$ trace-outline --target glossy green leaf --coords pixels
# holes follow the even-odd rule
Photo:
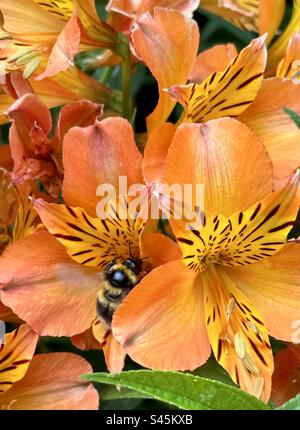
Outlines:
[[[300,394],[297,395],[297,396],[291,399],[276,409],[279,410],[300,410]]]
[[[119,374],[97,373],[83,376],[86,380],[113,385],[137,391],[143,395],[148,395],[157,400],[168,403],[182,409],[191,410],[259,410],[269,409],[271,408],[254,397],[244,392],[237,388],[229,386],[220,382],[207,379],[185,373],[164,371],[139,370],[133,371],[123,372]]]

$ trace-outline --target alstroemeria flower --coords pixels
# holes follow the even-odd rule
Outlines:
[[[116,46],[118,36],[112,28],[97,16],[94,0],[69,0],[65,2],[59,2],[27,0],[5,0],[1,3],[2,29],[0,46],[1,50],[0,70],[2,74],[21,69],[26,80],[38,69],[39,74],[35,79],[41,79],[52,76],[61,71],[65,70],[71,65],[77,52],[81,50],[92,49],[96,47],[103,48],[112,48]],[[41,67],[44,59],[48,61],[46,67]]]
[[[4,343],[0,345],[0,409],[24,410],[44,409],[48,410],[55,409],[66,410],[75,409],[98,409],[99,396],[93,385],[81,380],[80,375],[91,372],[91,366],[82,358],[70,353],[50,353],[33,356],[39,336],[24,324],[4,337]]]
[[[300,345],[293,344],[289,344],[288,347],[276,354],[274,362],[274,372],[272,380],[272,392],[271,396],[272,400],[277,407],[299,394],[300,390]]]
[[[176,103],[162,90],[176,84],[185,84],[189,76],[196,58],[199,41],[199,31],[196,22],[187,18],[181,13],[177,11],[160,8],[155,8],[153,14],[147,13],[142,16],[134,26],[131,34],[133,46],[138,57],[142,59],[156,79],[158,83],[159,91],[159,100],[155,110],[151,113],[147,119],[147,126],[149,132],[153,131],[157,125],[166,122]]]
[[[201,0],[201,7],[213,13],[221,16],[235,25],[243,29],[256,32],[260,35],[267,33],[266,43],[269,46],[268,67],[271,71],[275,68],[283,56],[293,32],[300,30],[300,0],[293,0],[293,11],[289,23],[276,40],[272,43],[274,38],[278,32],[284,16],[286,7],[286,0],[274,0],[250,2],[245,2],[242,0],[224,0],[220,2],[217,0]]]
[[[262,1],[246,2],[242,0],[222,0],[221,2],[217,0],[201,0],[200,7],[212,13],[220,16],[242,29],[259,33],[261,35],[267,32],[268,33],[267,44],[270,43],[277,31],[284,15],[285,9],[285,0],[274,0]]]
[[[16,101],[10,108],[8,112],[9,119],[13,122],[10,131],[9,138],[12,155],[14,162],[14,170],[13,179],[16,184],[35,179],[40,179],[43,184],[51,195],[57,196],[60,191],[62,175],[61,147],[64,136],[69,129],[76,125],[86,126],[94,123],[95,119],[102,114],[102,106],[87,100],[83,100],[66,105],[61,109],[54,138],[49,138],[48,136],[52,128],[52,120],[50,111],[45,104],[41,102],[37,96],[32,94],[27,94]]]
[[[0,211],[1,215],[0,220],[0,254],[12,243],[20,239],[33,233],[40,221],[38,216],[31,202],[28,197],[33,194],[31,187],[27,182],[20,185],[13,186],[11,173],[1,169],[0,194]],[[0,320],[8,322],[20,322],[20,319],[7,307],[0,302]]]
[[[132,128],[126,120],[119,118],[107,118],[91,126],[83,128],[73,127],[65,136],[63,143],[63,163],[64,169],[63,194],[65,205],[49,204],[40,199],[35,201],[35,206],[46,227],[51,233],[44,230],[38,230],[32,235],[18,241],[8,248],[0,258],[0,268],[1,300],[22,318],[41,335],[62,336],[75,336],[77,345],[87,342],[94,345],[91,341],[91,327],[96,338],[103,347],[108,367],[112,371],[120,371],[124,363],[125,353],[106,327],[96,319],[96,297],[103,284],[103,271],[107,263],[116,257],[123,259],[141,255],[141,238],[145,221],[128,219],[121,220],[115,219],[100,220],[96,215],[96,209],[99,199],[95,193],[100,184],[113,184],[118,191],[119,176],[126,176],[128,185],[143,184],[142,169],[142,157],[135,144]],[[150,258],[144,262],[149,262],[154,266],[178,257],[181,253],[175,243],[161,235],[145,232],[142,242],[144,255]]]
[[[116,311],[112,323],[113,333],[132,359],[146,367],[169,370],[192,370],[202,365],[209,358],[211,347],[217,360],[243,389],[267,402],[270,395],[273,366],[272,352],[268,338],[269,334],[279,339],[290,340],[293,333],[292,322],[299,319],[300,299],[300,272],[299,245],[287,244],[287,236],[296,218],[300,202],[299,169],[290,179],[287,184],[273,192],[273,176],[271,160],[262,143],[251,130],[234,118],[211,120],[205,124],[184,124],[178,127],[168,153],[163,183],[192,184],[194,191],[197,184],[204,184],[204,224],[202,228],[190,230],[186,225],[187,221],[171,220],[172,229],[183,252],[183,259],[167,263],[156,268],[146,275]]]
[[[49,108],[59,106],[76,101],[86,99],[92,102],[105,104],[109,108],[114,109],[113,98],[113,93],[111,89],[100,83],[96,80],[90,77],[75,67],[70,67],[69,69],[50,78],[46,78],[40,81],[35,80],[35,74],[27,80],[24,80],[21,72],[17,71],[6,75],[4,81],[1,85],[0,104],[0,123],[8,122],[7,111],[14,101],[26,94],[30,94],[34,93],[39,96],[42,102]]]
[[[286,179],[290,171],[296,168],[300,163],[300,154],[299,147],[300,131],[284,111],[283,107],[288,107],[296,112],[300,112],[300,87],[295,82],[280,78],[263,79],[266,62],[266,49],[264,45],[264,36],[253,41],[237,55],[226,64],[227,50],[226,46],[211,49],[200,55],[204,55],[204,66],[197,71],[198,60],[190,75],[196,78],[206,77],[199,84],[193,83],[186,85],[173,86],[168,90],[169,94],[184,106],[184,113],[180,119],[179,123],[186,122],[204,122],[208,120],[228,116],[236,117],[250,127],[263,141],[274,163],[274,177],[279,184],[282,179]],[[219,51],[223,53],[221,59],[224,69],[207,75],[213,61],[213,55]],[[229,57],[233,55],[231,47]]]

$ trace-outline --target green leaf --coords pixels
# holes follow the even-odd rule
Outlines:
[[[188,374],[178,372],[138,370],[134,371],[123,372],[119,374],[96,373],[89,375],[84,375],[83,378],[95,382],[115,385],[137,391],[143,395],[149,395],[154,399],[174,405],[182,409],[191,410],[260,410],[269,409],[271,408],[254,397],[237,388],[229,386],[220,382],[211,380]]]
[[[279,407],[275,409],[279,410],[300,410],[300,394],[297,395],[297,396],[291,399]]]
[[[295,112],[292,110],[288,108],[284,108],[284,110],[288,115],[294,122],[299,129],[300,129],[300,115]]]
[[[116,387],[112,385],[102,385],[100,390],[99,390],[101,394],[101,399],[107,401],[119,399],[147,399],[151,398],[151,396],[127,388],[121,387]]]

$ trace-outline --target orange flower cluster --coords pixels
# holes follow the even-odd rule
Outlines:
[[[185,0],[109,1],[101,19],[93,0],[0,0],[0,122],[9,125],[9,135],[0,148],[0,318],[14,328],[0,340],[0,409],[98,409],[99,396],[94,387],[79,376],[93,371],[87,361],[71,353],[34,354],[40,336],[67,336],[78,349],[102,350],[109,372],[122,372],[127,354],[138,364],[148,369],[192,371],[203,365],[212,354],[238,386],[266,403],[271,399],[278,405],[299,392],[299,353],[296,329],[300,323],[300,246],[290,233],[296,221],[300,203],[300,130],[284,108],[300,113],[300,0],[294,0],[290,22],[282,29],[285,1],[254,2],[202,0],[201,9],[220,16],[244,31],[256,32],[258,36],[241,50],[230,43],[216,45],[199,53],[200,30],[192,15],[199,7],[199,1]],[[120,177],[125,177],[128,187],[138,184],[146,190],[150,209],[159,189],[160,202],[159,213],[162,219],[165,199],[163,186],[192,185],[191,207],[202,214],[202,226],[195,226],[184,217],[168,220],[168,234],[160,229],[161,218],[140,217],[138,206],[131,216],[122,217],[122,210],[132,204],[132,196],[120,189]],[[135,112],[131,87],[139,63],[151,72],[158,85],[158,102],[146,120],[146,133],[134,133]],[[100,218],[97,208],[101,199],[97,187],[107,183],[116,190],[117,199],[107,201],[105,219]],[[114,73],[121,70],[121,90],[100,79],[92,70]],[[287,349],[280,352],[274,360],[270,336],[290,344]],[[196,187],[203,185],[204,208],[197,207]],[[88,74],[78,59],[87,54]]]

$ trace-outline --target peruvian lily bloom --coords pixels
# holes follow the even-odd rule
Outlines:
[[[23,70],[23,75],[26,80],[36,71],[40,74],[35,79],[41,79],[52,76],[61,71],[65,70],[71,65],[77,52],[81,50],[93,49],[96,47],[113,49],[117,43],[117,34],[110,26],[99,18],[93,0],[72,0],[65,2],[60,2],[28,0],[4,0],[1,4],[2,32],[0,36],[1,40],[0,44],[1,56],[0,69],[2,74],[17,70]],[[44,59],[47,63],[46,67],[43,66]]]
[[[20,71],[12,72],[6,75],[1,87],[0,102],[0,123],[8,122],[7,112],[14,101],[26,94],[30,94],[34,93],[38,95],[43,103],[49,108],[59,106],[76,101],[86,99],[92,102],[105,104],[109,108],[114,110],[118,108],[113,98],[113,94],[112,90],[85,74],[75,67],[70,67],[69,69],[50,78],[46,78],[40,81],[35,80],[35,74],[25,81]]]
[[[218,15],[229,21],[240,28],[250,31],[257,32],[259,35],[268,34],[266,41],[267,46],[269,46],[268,66],[271,70],[276,66],[283,56],[293,32],[300,30],[300,0],[293,0],[293,11],[289,23],[276,40],[273,42],[274,38],[279,31],[285,12],[286,4],[285,0],[274,0],[251,2],[245,2],[241,0],[225,0],[221,2],[217,0],[201,0],[201,8]]]
[[[218,46],[199,55],[190,74],[198,83],[192,83],[185,85],[175,85],[167,90],[171,97],[182,104],[184,112],[178,123],[187,122],[202,122],[226,116],[236,117],[251,128],[263,141],[274,163],[274,177],[279,185],[300,163],[300,156],[299,147],[300,131],[284,111],[283,107],[288,107],[296,112],[300,113],[300,88],[296,82],[282,78],[263,79],[267,57],[266,48],[264,43],[265,35],[253,41],[236,56],[232,46]],[[165,157],[170,139],[162,145],[164,150],[157,151],[158,141],[150,136],[148,144],[148,159],[153,158],[152,164],[164,162],[158,156]],[[212,67],[221,51],[220,63],[217,69],[212,74]],[[171,129],[173,125],[160,124],[157,131],[157,136],[161,135],[159,129]]]
[[[267,32],[268,34],[268,42],[270,42],[278,29],[284,15],[285,9],[285,0],[273,0],[258,2],[246,2],[242,0],[224,0],[220,2],[217,0],[201,0],[201,8],[222,17],[242,29],[258,33],[261,35]]]
[[[34,356],[38,337],[27,325],[23,324],[19,328],[5,336],[4,343],[0,345],[0,409],[17,410],[49,410],[53,409],[66,410],[91,409],[98,409],[99,397],[94,387],[81,379],[80,375],[92,372],[91,366],[82,358],[70,353],[50,353]]]
[[[116,259],[124,260],[133,257],[149,257],[143,262],[155,266],[178,257],[180,253],[176,244],[162,235],[147,232],[144,226],[146,221],[142,219],[119,219],[114,217],[103,220],[96,217],[96,207],[100,200],[95,193],[100,184],[112,184],[119,194],[119,176],[126,176],[128,185],[143,184],[142,169],[142,156],[135,145],[132,127],[126,120],[119,118],[108,118],[86,128],[74,127],[65,135],[62,148],[64,172],[63,189],[64,205],[49,204],[41,199],[34,200],[34,205],[48,231],[40,229],[33,234],[12,244],[0,257],[0,268],[1,300],[30,325],[40,335],[75,337],[75,344],[84,348],[95,347],[92,333],[103,348],[108,368],[115,372],[122,370],[124,364],[125,352],[111,334],[110,330],[96,318],[96,296],[104,285],[103,271],[108,263]],[[112,206],[109,210],[118,212],[118,206]]]
[[[240,387],[266,402],[270,396],[273,365],[272,350],[268,338],[269,334],[279,339],[291,340],[293,333],[292,322],[299,319],[300,295],[300,270],[299,245],[287,243],[287,236],[296,218],[300,202],[299,171],[292,176],[286,185],[273,192],[273,176],[271,160],[262,143],[248,127],[232,118],[211,120],[205,124],[184,124],[178,127],[168,153],[163,182],[167,184],[192,184],[194,191],[197,184],[204,184],[204,219],[202,228],[190,227],[185,220],[170,220],[172,228],[182,252],[182,258],[157,267],[144,277],[116,311],[112,323],[113,334],[133,360],[148,368],[167,370],[193,370],[206,362],[212,350],[217,360]],[[193,205],[198,203],[193,195]]]
[[[76,125],[86,126],[94,123],[95,119],[102,114],[102,106],[87,100],[83,100],[66,105],[61,109],[56,130],[54,137],[50,139],[48,136],[52,128],[52,120],[50,111],[45,104],[41,102],[37,96],[33,94],[27,94],[16,101],[10,108],[8,112],[8,116],[12,123],[10,130],[9,138],[12,155],[14,162],[14,169],[13,180],[16,184],[39,178],[49,193],[55,197],[59,194],[61,186],[62,172],[61,147],[64,136],[70,128]]]
[[[29,201],[29,196],[32,195],[32,190],[29,184],[25,183],[15,186],[13,186],[11,173],[7,172],[3,168],[0,172],[0,211],[1,215],[0,220],[0,226],[1,230],[0,239],[0,254],[11,244],[16,241],[33,233],[40,221],[31,201]],[[18,323],[20,320],[11,310],[0,302],[0,320],[2,321]]]
[[[272,393],[271,397],[274,404],[277,406],[281,405],[297,395],[300,391],[300,375],[299,371],[300,361],[300,345],[290,344],[287,347],[276,354],[274,362],[274,372],[272,380]]]

